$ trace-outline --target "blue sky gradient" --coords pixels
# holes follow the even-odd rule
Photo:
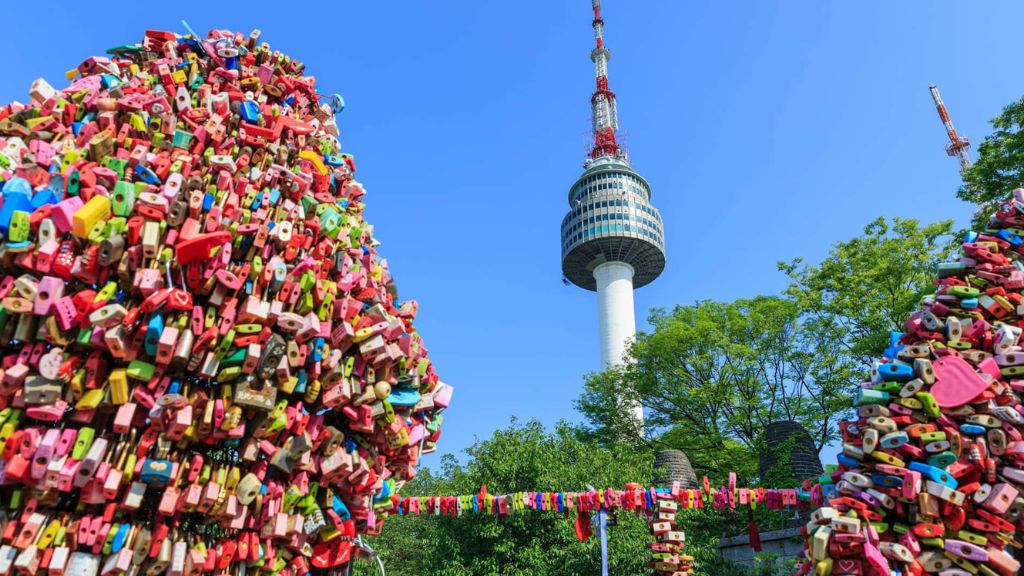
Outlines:
[[[343,93],[349,107],[339,118],[343,144],[356,158],[359,178],[369,189],[367,214],[398,281],[400,297],[420,301],[418,326],[444,379],[457,387],[454,405],[447,413],[440,452],[456,453],[516,417],[552,422],[579,418],[572,407],[586,372],[599,368],[595,295],[561,283],[559,233],[569,187],[580,174],[589,130],[589,97],[594,88],[590,2],[583,0],[286,3],[181,1],[152,4],[110,1],[97,5],[60,1],[45,3],[17,2],[3,8],[8,24],[0,42],[4,63],[0,101],[27,100],[29,85],[39,75],[62,87],[64,71],[112,46],[139,41],[146,27],[183,32],[182,17],[202,34],[211,28],[260,29],[271,46],[305,62],[323,91]],[[967,3],[948,0],[892,2],[605,0],[606,40],[611,50],[610,77],[634,167],[649,180],[666,228],[668,266],[660,279],[635,294],[639,320],[649,308],[778,292],[786,283],[775,262],[801,256],[816,262],[836,241],[853,236],[878,215],[969,221],[970,207],[956,199],[957,165],[942,150],[947,141],[928,94],[928,84],[937,83],[959,130],[978,142],[989,132],[988,120],[1023,93],[1017,42],[1024,3],[1005,1]]]

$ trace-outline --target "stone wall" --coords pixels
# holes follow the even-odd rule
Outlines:
[[[788,559],[800,555],[803,550],[802,540],[799,528],[787,528],[780,530],[760,533],[763,551],[757,552],[750,547],[748,538],[746,534],[721,539],[719,546],[719,555],[722,560],[739,564],[753,570],[756,563],[756,555],[761,554],[773,554],[782,559]]]

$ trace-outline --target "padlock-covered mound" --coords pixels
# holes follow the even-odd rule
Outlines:
[[[420,455],[433,449],[452,389],[439,381],[413,326],[416,302],[400,302],[386,262],[378,256],[372,227],[363,220],[363,187],[353,179],[354,160],[341,152],[334,116],[344,106],[340,96],[323,97],[302,64],[240,34],[217,30],[204,40],[148,30],[141,44],[112,48],[109,57],[90,57],[68,74],[70,86],[58,91],[41,79],[32,85],[29,103],[0,107],[0,177],[2,181],[0,281],[0,573],[100,575],[274,572],[294,576],[347,563],[353,536],[377,531],[401,482],[413,477]]]
[[[933,574],[1014,576],[1021,567],[1009,552],[1024,518],[1024,414],[1024,344],[1021,340],[1024,308],[1024,190],[1018,189],[992,218],[985,232],[968,232],[958,261],[939,265],[935,291],[907,321],[905,333],[895,338],[855,398],[860,419],[842,424],[843,447],[837,470],[812,490],[812,499],[818,507],[807,526],[806,558],[801,567],[804,573],[843,575]]]

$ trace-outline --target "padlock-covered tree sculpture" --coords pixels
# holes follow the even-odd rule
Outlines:
[[[354,178],[354,158],[341,152],[334,115],[343,109],[342,97],[321,95],[303,65],[249,36],[215,29],[206,39],[148,30],[140,44],[123,46],[81,62],[61,91],[38,79],[32,86],[29,103],[0,107],[0,299],[0,573],[93,575],[100,574],[276,573],[297,576],[347,564],[354,536],[378,531],[402,482],[414,476],[420,455],[433,449],[453,389],[440,381],[412,324],[417,304],[399,301],[392,277],[362,216],[364,189]]]
[[[803,573],[863,576],[896,574],[988,575],[1015,576],[1021,568],[1010,549],[1019,545],[1018,531],[1024,521],[1024,343],[1021,339],[1024,302],[1024,190],[1018,189],[995,213],[984,230],[966,233],[959,259],[939,265],[934,294],[924,298],[920,308],[905,323],[906,332],[895,337],[854,398],[859,419],[842,423],[843,444],[836,469],[812,490],[812,499],[818,507],[807,525]]]

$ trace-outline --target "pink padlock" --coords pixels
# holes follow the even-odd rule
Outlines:
[[[1004,514],[1018,496],[1020,492],[1011,485],[1004,483],[1000,483],[993,486],[990,495],[982,504],[986,509],[1000,515]]]

